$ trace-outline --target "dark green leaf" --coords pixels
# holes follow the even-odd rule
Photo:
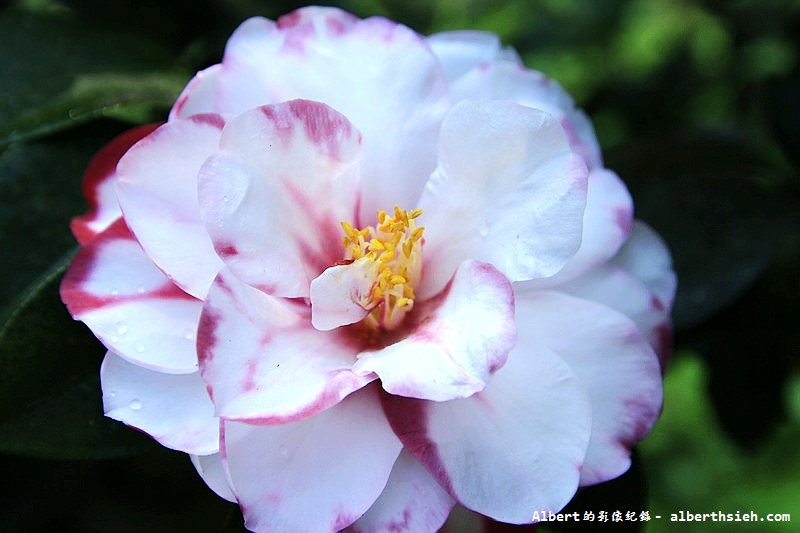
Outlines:
[[[152,445],[149,439],[103,416],[98,375],[103,348],[83,325],[72,320],[59,298],[58,289],[66,261],[65,260],[32,290],[0,331],[0,451],[49,458],[90,458],[115,457],[143,450]]]
[[[189,79],[188,73],[176,74],[172,54],[143,37],[120,32],[112,32],[81,24],[63,12],[57,16],[31,13],[19,10],[8,10],[0,13],[0,58],[0,80],[0,148],[16,140],[50,133],[95,116],[111,113],[137,119],[143,108],[157,108],[165,110],[180,90],[182,83]],[[125,106],[132,106],[131,111],[126,111]]]

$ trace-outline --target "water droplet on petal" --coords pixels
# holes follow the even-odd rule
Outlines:
[[[112,398],[116,397],[116,392],[112,390],[105,393],[109,396],[108,397]]]
[[[119,341],[119,337],[115,335],[111,335],[109,339],[111,343],[116,343]]]
[[[120,322],[116,324],[116,330],[119,335],[124,335],[128,330],[128,328],[124,323]]]
[[[119,290],[115,288],[112,288],[110,292],[111,295],[114,296],[118,295],[119,294]]]
[[[486,237],[489,233],[489,228],[488,224],[484,221],[480,225],[478,229],[479,233],[482,237]]]
[[[142,286],[138,286],[140,287],[137,287],[137,293],[140,294],[144,294],[145,290],[146,289]]]
[[[136,352],[139,353],[143,353],[145,350],[145,346],[142,344],[137,344],[135,348]]]
[[[192,340],[194,337],[194,333],[192,329],[188,328],[184,330],[183,334],[184,338],[188,340]]]
[[[137,399],[132,399],[129,404],[129,408],[132,410],[138,410],[142,408],[142,403],[141,401]]]

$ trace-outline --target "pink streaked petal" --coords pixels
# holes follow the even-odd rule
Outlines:
[[[73,260],[61,284],[61,296],[74,318],[83,321],[106,346],[131,362],[153,370],[170,373],[190,373],[198,370],[195,343],[195,334],[203,303],[192,297],[171,283],[146,255],[120,219],[79,251]]]
[[[217,452],[219,448],[219,421],[214,415],[214,408],[199,373],[176,375],[152,371],[130,363],[109,351],[103,362],[100,375],[103,392],[104,411],[107,416],[147,433],[164,446],[192,454],[204,455]]]
[[[222,151],[208,160],[200,172],[198,193],[203,217],[216,250],[231,270],[243,281],[269,294],[286,297],[308,297],[310,282],[343,256],[341,220],[353,221],[357,215],[360,183],[357,164],[361,151],[361,136],[344,116],[323,104],[304,100],[293,101],[252,109],[232,119],[225,128],[220,145]]]
[[[223,270],[212,285],[198,328],[198,353],[201,371],[220,417],[262,424],[281,424],[307,418],[334,405],[347,395],[374,380],[376,376],[359,376],[351,371],[358,349],[349,338],[339,331],[325,332],[314,329],[310,321],[310,309],[304,304],[272,297],[241,282],[227,270]]]
[[[454,505],[455,501],[407,450],[403,450],[395,463],[386,486],[378,499],[366,513],[346,531],[354,533],[432,533],[438,531],[444,523]]]
[[[449,105],[444,77],[441,68],[422,37],[405,27],[382,18],[358,19],[340,10],[331,8],[308,7],[285,16],[276,23],[262,18],[249,19],[239,27],[228,42],[220,72],[213,72],[216,79],[213,88],[198,83],[199,99],[203,100],[213,91],[213,111],[236,114],[253,107],[301,98],[326,103],[346,116],[366,138],[363,169],[374,185],[365,189],[360,208],[361,223],[370,223],[377,209],[390,209],[396,204],[408,208],[415,204],[425,181],[436,165],[435,145],[439,125]],[[185,94],[189,103],[183,104],[186,109],[197,109],[192,102],[194,94]]]
[[[229,482],[219,452],[207,455],[190,455],[191,460],[198,473],[208,486],[220,497],[234,503],[237,501]]]
[[[574,256],[580,245],[586,200],[588,171],[582,159],[572,152],[561,125],[549,114],[505,101],[463,102],[455,106],[442,125],[439,166],[428,182],[419,205],[424,211],[420,221],[425,227],[425,271],[419,294],[425,298],[441,290],[462,260],[471,259],[492,263],[513,282],[550,276],[557,272]]]
[[[339,265],[328,268],[318,277],[311,282],[310,295],[312,307],[312,325],[317,329],[325,331],[360,321],[368,314],[372,289],[375,282],[372,272],[372,261],[364,258],[347,265]]]
[[[285,531],[298,532],[338,531],[348,526],[361,516],[380,496],[402,447],[384,418],[374,387],[368,387],[349,396],[334,407],[308,419],[278,426],[259,426],[227,421],[224,426],[223,459],[226,463],[232,484],[245,517],[245,526],[254,531]]]
[[[490,384],[485,390],[468,398],[446,402],[431,402],[387,395],[382,396],[384,409],[393,428],[407,450],[412,453],[453,497],[464,506],[499,521],[521,524],[530,522],[533,510],[560,510],[574,494],[578,486],[581,467],[591,433],[591,405],[583,384],[557,355],[545,347],[539,346],[533,351],[513,350],[503,368],[494,375]]]
[[[581,485],[594,484],[614,478],[625,472],[630,467],[630,451],[634,444],[646,436],[660,414],[662,397],[660,365],[656,356],[644,336],[632,321],[620,313],[597,303],[550,291],[517,291],[517,316],[521,326],[518,350],[535,350],[537,346],[543,345],[557,353],[569,366],[586,387],[592,402],[592,434],[581,474]]]
[[[116,194],[115,173],[117,164],[119,160],[131,146],[157,128],[160,124],[148,124],[128,130],[113,139],[100,150],[92,159],[83,177],[83,193],[90,208],[89,212],[72,220],[70,226],[71,230],[80,244],[85,244],[112,224],[121,214]]]
[[[579,250],[558,274],[549,278],[534,280],[524,283],[541,288],[556,287],[569,280],[577,277],[604,263],[613,257],[630,235],[633,223],[633,204],[630,194],[621,179],[614,173],[605,169],[591,170],[589,175],[586,205],[583,220],[583,236]]]
[[[577,108],[571,96],[555,81],[541,73],[521,66],[517,60],[499,58],[495,61],[476,65],[473,69],[450,81],[450,90],[453,101],[459,101],[463,99],[476,100],[510,100],[525,106],[542,110],[554,116],[563,126],[573,150],[583,157],[590,169],[602,168],[602,157],[600,148],[591,122],[582,111]]]
[[[665,308],[659,299],[640,281],[627,271],[613,264],[607,264],[596,268],[585,274],[558,287],[559,291],[602,304],[629,317],[645,335],[659,358],[663,370],[666,366],[672,347],[672,331],[669,308]]]
[[[420,303],[414,312],[412,329],[404,339],[381,350],[361,352],[353,369],[358,374],[365,375],[378,374],[384,389],[392,394],[409,397],[440,401],[466,397],[484,389],[492,374],[505,364],[506,357],[515,344],[514,300],[510,282],[492,265],[466,260],[458,269],[447,287],[434,299]]]
[[[176,120],[163,125],[137,144],[120,160],[117,171],[117,191],[126,222],[148,255],[170,278],[188,293],[202,299],[222,263],[216,254],[201,218],[197,197],[197,174],[203,162],[213,153],[217,151],[224,120],[220,115],[193,115],[187,120]]]
[[[630,237],[612,260],[613,264],[617,265],[629,272],[639,280],[650,290],[665,309],[671,309],[677,285],[677,278],[672,268],[672,260],[668,248],[660,236],[655,231],[642,221],[636,220]]]

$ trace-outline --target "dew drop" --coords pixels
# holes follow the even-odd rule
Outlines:
[[[116,332],[120,335],[124,335],[128,330],[128,328],[124,323],[120,322],[116,324]]]
[[[112,335],[109,340],[113,343],[117,343],[120,340],[118,336],[114,335]]]
[[[183,333],[183,337],[188,340],[192,340],[194,337],[194,333],[192,329],[188,328],[186,329],[185,329]]]
[[[140,294],[144,294],[145,290],[146,289],[142,286],[138,286],[140,287],[137,287],[137,293]]]
[[[110,292],[111,295],[113,296],[117,296],[119,294],[119,290],[116,288],[112,288]]]
[[[108,397],[112,398],[116,397],[116,392],[112,390],[105,393],[109,396]]]
[[[225,195],[223,195],[223,201],[224,203],[228,203],[230,200],[229,196]]]
[[[145,346],[142,344],[137,344],[135,348],[136,352],[139,353],[143,353],[145,350]]]
[[[486,222],[482,222],[479,227],[478,231],[479,231],[480,236],[485,237],[489,234],[489,227],[487,223]]]
[[[141,401],[137,399],[132,399],[129,404],[129,408],[132,410],[138,410],[142,408],[142,403]]]

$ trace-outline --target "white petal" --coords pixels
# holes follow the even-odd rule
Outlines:
[[[107,347],[129,361],[149,369],[169,373],[192,373],[198,370],[195,342],[196,330],[202,308],[202,302],[190,296],[171,283],[143,252],[122,221],[118,221],[81,249],[72,262],[61,284],[61,296],[75,319],[83,321]]]
[[[648,433],[660,413],[662,396],[661,387],[661,373],[658,359],[642,333],[627,317],[596,303],[549,291],[517,291],[517,315],[520,327],[518,350],[533,349],[541,344],[557,353],[570,367],[587,388],[592,404],[592,434],[581,474],[581,484],[594,484],[616,477],[626,471],[630,464],[630,449]]]
[[[341,221],[354,221],[360,199],[357,163],[361,150],[361,137],[344,116],[322,104],[303,100],[294,101],[252,109],[230,120],[222,134],[221,152],[208,160],[200,172],[198,193],[203,216],[215,248],[228,266],[241,280],[270,294],[288,297],[308,297],[310,281],[343,256]]]
[[[359,346],[342,332],[322,332],[312,327],[310,320],[310,311],[306,305],[272,297],[239,281],[224,269],[212,285],[198,328],[198,353],[201,371],[220,417],[266,424],[280,424],[309,417],[338,403],[342,398],[373,380],[376,376],[359,376],[351,371]]]
[[[279,531],[304,532],[337,531],[349,525],[362,515],[379,496],[386,483],[401,447],[383,416],[374,388],[366,388],[350,396],[334,407],[303,421],[276,426],[256,426],[229,421],[225,423],[223,455],[248,528],[255,531]]]
[[[378,499],[363,516],[351,526],[352,533],[421,533],[438,531],[446,520],[455,501],[407,450],[403,450],[395,463],[386,486]]]
[[[360,20],[338,9],[309,7],[282,17],[277,23],[261,18],[248,19],[238,28],[228,42],[221,69],[213,72],[213,89],[203,82],[191,87],[183,94],[183,109],[192,110],[205,107],[209,92],[213,90],[213,111],[236,114],[253,107],[300,98],[326,103],[346,116],[365,137],[364,173],[373,185],[365,189],[360,208],[361,224],[371,223],[377,209],[391,209],[395,204],[408,208],[415,204],[425,181],[435,166],[435,145],[439,124],[449,105],[443,73],[422,37],[405,27],[379,17]],[[202,104],[194,105],[194,98],[202,100]]]
[[[428,182],[419,205],[425,211],[419,220],[425,227],[425,269],[420,294],[426,296],[437,293],[452,275],[457,265],[469,258],[491,263],[513,281],[550,276],[559,271],[575,253],[580,246],[588,172],[582,160],[570,150],[563,129],[549,114],[507,102],[462,102],[454,107],[442,126],[439,166]]]
[[[219,421],[214,415],[214,409],[203,382],[198,373],[177,375],[151,371],[127,362],[112,352],[108,352],[101,367],[101,382],[103,390],[103,403],[106,416],[121,421],[150,435],[164,446],[189,453],[203,455],[217,452],[219,448]]]
[[[496,520],[520,524],[530,522],[534,510],[558,511],[571,499],[578,486],[581,466],[591,434],[591,405],[583,385],[564,362],[546,347],[540,346],[533,351],[514,350],[509,356],[507,364],[495,374],[489,386],[483,391],[465,399],[442,402],[431,402],[388,395],[384,397],[384,409],[393,428],[405,447],[419,460],[444,488],[464,506]]]
[[[677,284],[677,279],[672,267],[672,260],[667,246],[658,234],[644,222],[636,220],[634,224],[633,230],[629,239],[611,262],[629,272],[642,282],[656,297],[665,309],[671,309]]]
[[[126,222],[148,255],[168,276],[187,292],[202,299],[222,263],[216,254],[204,225],[201,220],[197,196],[197,174],[204,160],[217,150],[224,119],[218,115],[195,115],[189,119],[173,121],[162,126],[137,144],[121,159],[117,168],[117,191]]]
[[[231,502],[236,502],[236,497],[231,488],[219,453],[214,453],[207,455],[190,455],[191,460],[198,473],[210,488],[219,496]]]
[[[319,330],[330,330],[343,325],[352,324],[361,320],[367,315],[372,286],[375,282],[370,260],[360,260],[348,265],[333,266],[327,269],[311,283],[310,294],[312,306],[312,325]]]
[[[363,375],[376,374],[380,377],[383,388],[391,394],[440,401],[466,397],[484,389],[491,375],[504,364],[516,338],[513,295],[510,282],[491,265],[468,260],[459,267],[449,285],[433,300],[421,303],[413,312],[414,323],[405,338],[381,350],[361,352],[352,370]]]
[[[494,33],[478,31],[451,31],[430,35],[427,39],[428,44],[442,65],[449,82],[456,80],[474,68],[496,60],[501,56],[501,43],[499,37]]]

